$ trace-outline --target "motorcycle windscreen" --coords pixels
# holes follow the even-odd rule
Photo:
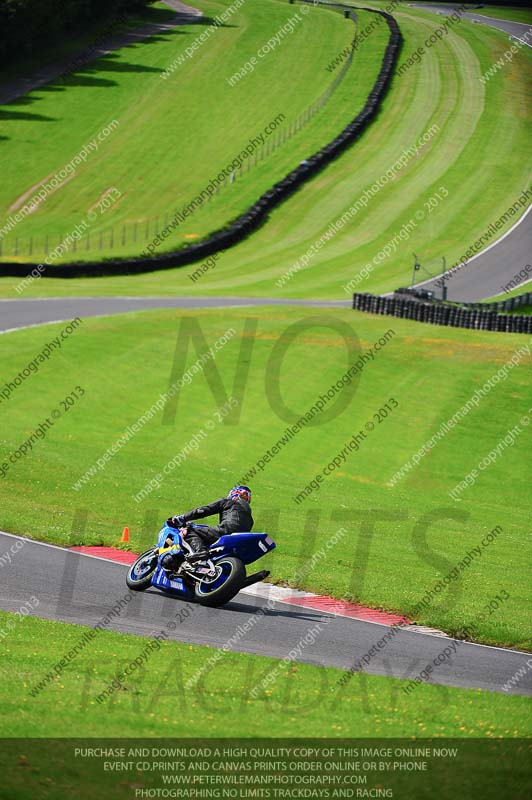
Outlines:
[[[181,545],[181,536],[178,530],[165,525],[161,530],[158,537],[157,545],[160,549],[165,546],[165,541],[168,537],[172,539],[175,544]]]

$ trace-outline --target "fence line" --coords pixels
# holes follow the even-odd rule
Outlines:
[[[435,303],[440,303],[444,302],[451,305],[477,310],[485,311],[489,310],[498,311],[512,311],[522,307],[532,306],[532,292],[528,292],[502,300],[488,303],[482,302],[454,301],[442,301],[435,296],[434,291],[420,288],[413,286],[414,287],[402,288],[395,290],[395,296],[402,295],[406,295],[424,301]]]

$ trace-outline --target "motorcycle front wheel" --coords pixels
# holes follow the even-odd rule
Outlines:
[[[126,577],[126,583],[129,588],[134,591],[142,591],[148,588],[151,584],[152,578],[157,566],[157,557],[158,548],[155,546],[141,554],[131,566]]]

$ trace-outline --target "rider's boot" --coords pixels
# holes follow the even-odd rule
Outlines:
[[[191,563],[196,563],[201,561],[205,561],[209,556],[209,551],[205,549],[194,553],[187,554],[186,560]]]
[[[203,540],[196,532],[189,530],[183,540],[183,545],[186,550],[186,561],[192,565],[197,565],[199,561],[204,563],[209,556],[209,552]]]

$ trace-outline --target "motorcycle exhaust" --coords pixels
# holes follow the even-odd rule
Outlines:
[[[263,580],[270,575],[270,571],[266,570],[262,570],[251,575],[247,577],[242,587],[247,587],[253,584]]]

